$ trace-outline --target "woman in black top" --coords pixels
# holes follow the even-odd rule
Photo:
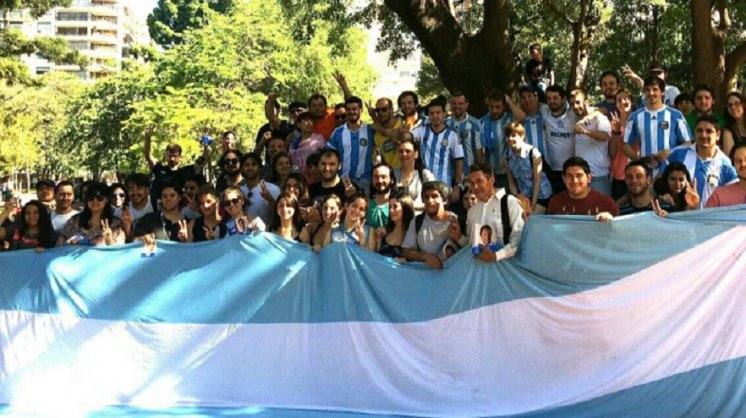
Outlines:
[[[190,222],[188,229],[188,240],[192,242],[200,242],[225,237],[227,230],[225,225],[221,223],[221,217],[219,211],[219,196],[215,188],[207,183],[199,188],[196,197],[199,203],[199,209],[202,216]]]
[[[294,194],[287,192],[283,192],[278,197],[275,204],[273,220],[271,231],[283,238],[290,240],[300,241],[299,236],[303,226],[303,222],[300,215],[300,210],[298,200]]]
[[[385,228],[380,228],[376,230],[377,246],[376,250],[379,254],[396,259],[400,261],[404,261],[402,251],[402,244],[408,228],[414,216],[414,209],[413,202],[406,190],[400,190],[397,194],[389,199],[389,221]]]
[[[33,248],[40,250],[54,247],[56,239],[50,216],[45,206],[39,200],[31,200],[22,209],[15,223],[0,228],[0,241],[5,240],[9,241],[10,245],[9,250],[29,249]],[[16,210],[16,199],[11,199],[6,202],[0,217],[0,224],[4,222],[8,215]]]

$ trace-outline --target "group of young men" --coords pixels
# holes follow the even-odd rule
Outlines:
[[[370,195],[367,223],[378,229],[388,222],[388,203],[402,169],[402,142],[417,144],[418,168],[431,174],[412,198],[421,198],[420,219],[412,219],[403,243],[405,259],[442,267],[444,246],[451,245],[451,250],[471,244],[476,258],[489,263],[515,255],[525,220],[538,209],[531,202],[530,190],[510,195],[506,126],[515,122],[523,125],[526,143],[541,154],[538,172],[546,175],[552,188],[546,214],[589,215],[606,222],[621,214],[650,210],[663,216],[674,207],[668,202],[660,200],[653,189],[653,181],[669,163],[680,162],[688,168],[691,181],[684,190],[691,209],[746,202],[746,146],[734,147],[732,156],[726,156],[719,148],[722,121],[712,114],[713,101],[699,99],[701,89],[696,92],[696,110],[688,117],[672,106],[671,87],[665,83],[665,73],[656,68],[644,80],[625,68],[625,76],[643,91],[639,100],[621,86],[620,76],[609,70],[599,78],[604,99],[593,106],[586,92],[579,88],[568,92],[542,75],[549,65],[538,53],[536,64],[527,67],[526,85],[521,86],[515,99],[500,91],[489,92],[485,98],[487,113],[480,118],[469,115],[469,99],[457,92],[449,98],[440,97],[421,107],[416,93],[406,90],[397,99],[398,112],[390,98],[380,98],[370,105],[351,93],[342,75],[335,76],[345,96],[344,104],[330,107],[322,94],[313,95],[305,102],[293,102],[287,107],[288,120],[281,119],[281,107],[274,95],[269,95],[265,109],[267,124],[258,132],[255,149],[244,155],[237,150],[236,134],[225,131],[219,144],[222,154],[214,175],[219,193],[229,186],[240,186],[252,211],[268,225],[272,223],[272,202],[284,189],[285,184],[271,184],[280,155],[290,154],[293,170],[301,173],[310,195],[300,197],[304,221],[320,215],[312,202],[331,192],[343,199],[359,190]],[[211,144],[204,142],[205,152],[194,165],[181,166],[181,148],[169,144],[163,165],[150,154],[150,133],[146,134],[145,153],[152,174],[130,176],[126,185],[130,207],[118,211],[117,216],[138,218],[157,209],[162,185],[175,180],[185,188],[184,213],[200,216],[195,193],[209,164]],[[40,182],[36,192],[42,202],[56,201],[56,207],[51,211],[55,228],[60,227],[72,212],[73,184]],[[362,121],[367,112],[371,123]]]

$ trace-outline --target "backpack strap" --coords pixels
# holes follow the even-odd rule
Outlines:
[[[424,220],[424,218],[426,214],[423,212],[415,217],[415,240],[417,247],[418,252],[419,250],[419,245],[418,241],[419,233],[423,224]]]
[[[501,211],[501,218],[503,233],[503,245],[505,246],[508,244],[511,232],[511,225],[508,210],[508,198],[509,196],[506,192],[501,199],[500,203]]]

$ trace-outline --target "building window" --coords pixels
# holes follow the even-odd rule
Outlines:
[[[88,34],[87,32],[87,28],[83,27],[75,27],[71,28],[61,27],[57,29],[57,35],[68,36],[84,36]]]
[[[53,33],[52,26],[51,22],[37,22],[37,33],[43,35],[52,35]]]
[[[84,12],[57,12],[57,20],[62,21],[88,21],[88,13]]]
[[[85,50],[89,49],[87,41],[68,41],[69,44],[71,48],[78,50]]]

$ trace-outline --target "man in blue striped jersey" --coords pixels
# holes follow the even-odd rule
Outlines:
[[[450,100],[451,111],[452,115],[446,119],[446,125],[458,134],[459,140],[464,150],[465,157],[464,170],[464,177],[468,176],[468,167],[477,162],[481,162],[484,156],[481,138],[481,124],[477,119],[467,113],[469,103],[464,94],[460,92],[456,92],[452,96]]]
[[[411,137],[413,141],[420,143],[420,154],[424,167],[434,174],[436,179],[451,187],[452,191],[450,202],[458,201],[460,194],[460,188],[451,186],[462,184],[463,178],[463,167],[464,151],[456,132],[445,124],[445,106],[439,102],[431,102],[428,106],[428,115],[429,123],[402,134],[406,137]]]
[[[633,112],[629,117],[624,134],[624,151],[628,158],[635,160],[643,157],[648,165],[654,167],[667,158],[673,148],[691,143],[691,136],[685,118],[681,112],[665,105],[663,101],[664,81],[657,77],[651,76],[644,80],[644,89],[646,100],[645,106]],[[633,144],[638,144],[640,148],[639,154],[632,149]]]
[[[539,99],[537,90],[531,86],[522,86],[519,90],[520,105],[525,114],[523,125],[526,132],[525,142],[538,149],[541,154],[545,156],[546,148],[544,137],[544,130],[542,116],[539,107]]]
[[[482,126],[482,144],[484,148],[485,158],[486,162],[490,164],[494,171],[495,179],[498,187],[507,187],[507,179],[505,158],[506,146],[504,132],[505,126],[514,120],[521,123],[525,117],[525,113],[516,105],[512,101],[507,95],[502,92],[496,90],[489,93],[486,99],[488,106],[488,113],[479,120]]]
[[[375,132],[372,126],[362,123],[361,118],[363,103],[359,97],[352,96],[345,99],[345,108],[348,121],[343,125],[335,129],[326,147],[338,150],[341,158],[341,164],[340,175],[351,179],[367,192],[369,186],[372,172],[374,143]]]

